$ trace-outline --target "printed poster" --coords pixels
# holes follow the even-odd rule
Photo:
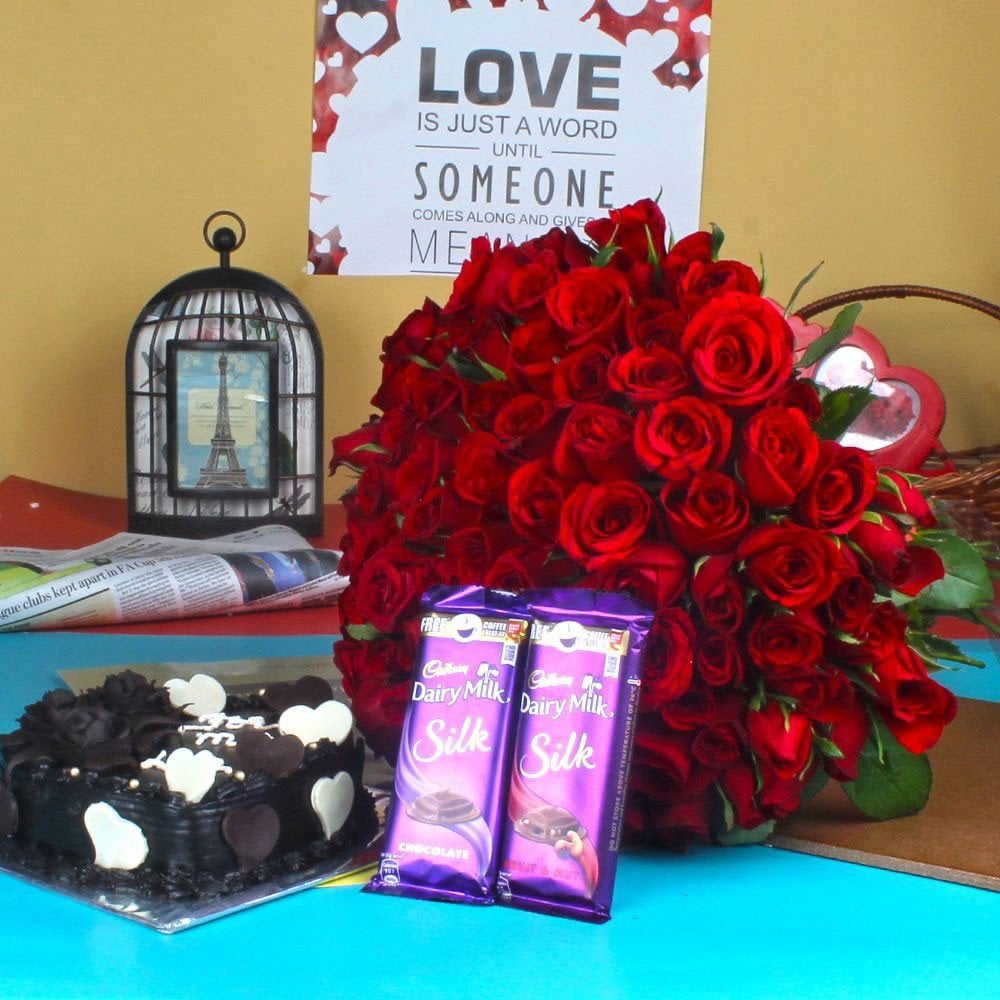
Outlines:
[[[676,238],[698,229],[703,158],[711,0],[318,0],[308,271],[317,274],[372,275],[456,274],[477,235],[518,243],[560,226],[581,231],[588,219],[644,197],[658,198]]]

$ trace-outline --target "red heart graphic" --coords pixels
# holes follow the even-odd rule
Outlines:
[[[930,376],[912,367],[891,365],[883,346],[869,330],[856,326],[841,344],[802,374],[829,388],[850,385],[869,386],[876,397],[840,439],[841,443],[868,451],[880,466],[915,473],[933,449],[945,418],[945,400],[940,388]],[[792,315],[789,319],[795,338],[795,349],[798,354],[827,330],[816,324],[809,324]]]

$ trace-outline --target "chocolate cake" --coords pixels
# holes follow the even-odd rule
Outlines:
[[[378,829],[373,800],[362,784],[364,745],[354,734],[351,709],[334,699],[328,682],[316,676],[274,685],[253,696],[228,696],[218,681],[204,674],[158,686],[130,670],[107,677],[101,686],[79,694],[54,689],[24,711],[17,731],[0,737],[0,854],[52,880],[184,899],[225,895],[351,852],[367,843]]]

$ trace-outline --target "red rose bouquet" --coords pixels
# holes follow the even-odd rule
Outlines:
[[[667,247],[664,217],[648,199],[587,224],[588,242],[559,229],[520,245],[475,241],[444,308],[428,301],[384,341],[382,380],[372,402],[383,414],[335,441],[331,469],[350,466],[360,477],[345,498],[348,514],[342,569],[352,580],[340,601],[345,633],[334,653],[359,723],[376,752],[394,757],[410,685],[420,593],[433,584],[479,583],[505,589],[570,585],[631,592],[655,608],[654,643],[646,667],[627,815],[630,832],[668,845],[694,838],[729,843],[762,837],[822,781],[832,776],[869,815],[886,817],[918,811],[930,790],[926,752],[956,713],[955,699],[929,673],[961,653],[926,628],[935,610],[959,611],[993,601],[989,575],[977,549],[940,528],[910,476],[876,469],[867,453],[835,442],[862,409],[864,389],[822,390],[797,374],[849,332],[856,310],[846,311],[796,365],[791,328],[751,267],[719,256],[721,232],[697,232]]]

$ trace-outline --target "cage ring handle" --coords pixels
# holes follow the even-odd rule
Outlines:
[[[208,246],[219,253],[222,266],[227,266],[230,254],[242,246],[246,237],[246,227],[244,221],[237,213],[227,210],[220,210],[212,213],[206,220],[203,229],[203,236]],[[222,217],[227,217],[236,221],[239,227],[239,236],[228,226],[219,228],[209,236],[209,229],[213,221]]]

